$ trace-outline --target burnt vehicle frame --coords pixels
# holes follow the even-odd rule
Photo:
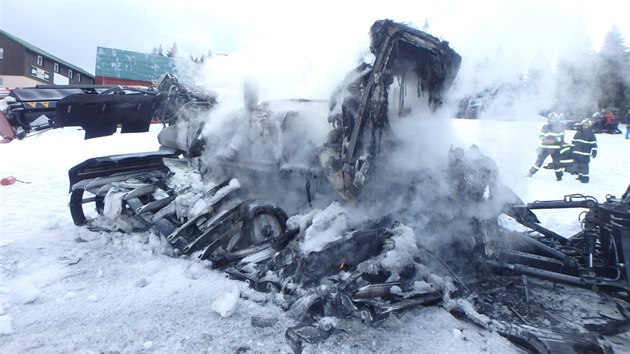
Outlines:
[[[110,135],[122,126],[122,132],[147,131],[153,118],[166,125],[158,137],[160,151],[91,158],[70,169],[70,211],[75,224],[104,230],[86,217],[85,205],[94,205],[98,213],[104,214],[107,201],[120,203],[120,214],[136,220],[138,230],[153,229],[168,241],[179,254],[192,255],[207,260],[233,278],[242,280],[258,291],[283,293],[287,298],[287,308],[296,312],[301,324],[286,330],[287,341],[297,353],[305,343],[323,340],[335,331],[335,327],[323,326],[316,319],[332,315],[359,319],[368,324],[378,324],[388,316],[414,307],[439,303],[447,296],[460,296],[459,292],[437,287],[428,291],[419,291],[412,286],[421,271],[421,264],[413,260],[391,281],[392,274],[373,261],[388,251],[399,224],[393,212],[374,221],[355,225],[346,230],[344,237],[307,257],[296,257],[295,241],[302,237],[304,229],[287,223],[290,214],[252,189],[257,176],[263,175],[274,183],[284,183],[302,197],[302,206],[311,205],[317,199],[360,202],[362,189],[369,184],[390,131],[390,87],[395,77],[412,73],[418,97],[425,97],[432,112],[442,103],[444,92],[454,80],[461,58],[444,42],[423,32],[387,20],[376,22],[371,28],[373,64],[363,63],[351,72],[332,95],[327,117],[333,129],[319,153],[319,162],[296,168],[252,161],[246,166],[230,159],[222,165],[231,171],[204,192],[209,202],[197,215],[181,217],[173,205],[183,190],[167,182],[176,168],[184,166],[197,172],[203,169],[198,158],[208,143],[201,135],[204,124],[194,118],[212,111],[218,100],[212,93],[190,89],[171,76],[165,76],[155,88],[110,87],[38,87],[15,90],[9,95],[13,98],[1,118],[4,138],[19,139],[46,129],[73,126],[83,126],[87,138]],[[626,262],[630,259],[629,210],[630,199],[627,192],[619,199],[610,196],[601,205],[593,197],[567,196],[564,200],[523,203],[517,198],[503,212],[531,230],[531,235],[503,230],[495,220],[471,219],[470,223],[481,247],[467,251],[478,267],[495,269],[609,292],[617,296],[627,297],[630,276]],[[466,155],[453,150],[452,174],[458,189],[466,199],[451,202],[483,202],[484,188],[497,186],[493,176],[465,169]],[[585,208],[584,230],[575,236],[566,238],[541,225],[533,211],[548,208]],[[550,352],[550,340],[541,333],[522,326],[505,326],[500,333],[535,352]],[[246,105],[245,115],[268,118],[274,112],[265,105]],[[456,273],[445,265],[461,289],[469,289]],[[281,114],[282,124],[289,122],[294,113],[290,111]],[[604,351],[591,337],[584,345]],[[326,291],[312,290],[322,282],[326,283]],[[298,99],[294,104],[301,105],[315,103]],[[402,104],[398,114],[406,113]],[[517,239],[516,247],[508,239]],[[119,197],[110,197],[114,190]]]

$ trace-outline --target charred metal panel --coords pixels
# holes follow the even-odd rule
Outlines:
[[[374,23],[371,29],[371,51],[375,58],[373,65],[364,63],[351,72],[337,89],[331,100],[331,110],[328,119],[336,128],[328,144],[329,151],[322,154],[322,163],[330,169],[329,180],[345,198],[354,199],[367,177],[371,159],[378,153],[383,135],[389,131],[389,89],[395,78],[405,81],[407,77],[415,78],[416,89],[418,100],[425,95],[428,105],[433,112],[441,105],[444,92],[452,84],[461,63],[461,57],[445,42],[424,32],[387,20],[381,20]]]
[[[85,130],[85,139],[113,135],[120,124],[122,133],[135,133],[148,131],[155,110],[158,106],[161,97],[155,94],[105,94],[95,95],[75,94],[63,98],[56,103],[56,117],[53,127],[80,126]]]

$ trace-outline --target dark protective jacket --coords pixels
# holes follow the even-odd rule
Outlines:
[[[560,152],[560,163],[565,169],[565,170],[570,167],[573,162],[573,145],[565,142],[561,147]]]
[[[564,144],[564,136],[565,134],[564,129],[560,124],[548,123],[543,126],[539,135],[541,142],[540,148],[547,149],[560,150],[562,145]]]
[[[574,146],[573,151],[574,155],[578,155],[587,157],[596,156],[597,152],[597,143],[595,135],[590,127],[586,129],[582,129],[577,131],[573,138],[572,143]]]

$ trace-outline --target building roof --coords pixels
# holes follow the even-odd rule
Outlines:
[[[175,73],[175,63],[173,58],[159,55],[129,51],[111,48],[97,47],[96,66],[96,76],[137,80],[151,82],[157,80],[162,74],[169,73]]]
[[[71,69],[76,72],[78,72],[85,76],[93,79],[94,75],[87,71],[67,62],[27,42],[1,29],[0,28],[0,33],[4,35],[31,51],[43,56],[47,58]]]

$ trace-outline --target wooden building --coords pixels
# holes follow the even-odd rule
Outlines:
[[[95,77],[87,71],[69,63],[41,49],[36,47],[25,41],[0,29],[0,87],[28,87],[40,84],[56,84],[60,85],[73,84],[94,84]]]

